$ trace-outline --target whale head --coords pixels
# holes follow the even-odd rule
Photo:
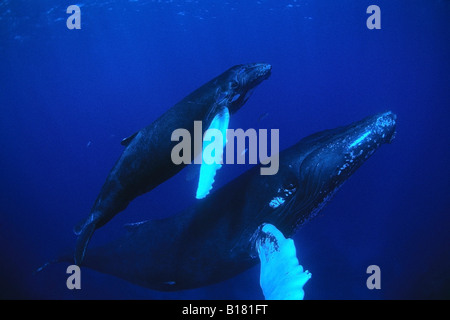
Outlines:
[[[228,100],[230,111],[232,112],[242,107],[252,94],[255,87],[257,86],[263,81],[269,78],[271,74],[271,70],[272,66],[270,64],[262,63],[253,63],[249,64],[238,65],[229,69],[227,73],[227,80],[223,90],[226,94]]]
[[[298,227],[317,214],[332,197],[342,184],[382,145],[391,142],[395,135],[396,115],[391,112],[384,112],[366,118],[346,126],[320,132],[307,137],[280,154],[280,168],[279,173],[283,178],[272,191],[269,204],[272,209],[266,222],[274,224],[287,236],[291,236]]]

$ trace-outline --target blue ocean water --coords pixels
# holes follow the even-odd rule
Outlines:
[[[169,293],[148,290],[88,269],[82,269],[82,289],[70,291],[66,286],[66,264],[55,265],[35,276],[32,272],[42,264],[73,248],[75,241],[72,227],[87,215],[109,171],[123,150],[120,141],[151,122],[194,89],[236,64],[266,61],[273,66],[271,77],[257,88],[249,102],[229,121],[232,128],[275,128],[280,130],[280,148],[284,149],[311,133],[347,124],[378,112],[390,109],[398,115],[397,135],[393,143],[382,147],[346,183],[320,215],[303,226],[294,237],[299,261],[313,275],[305,287],[305,299],[411,299],[450,298],[449,136],[450,78],[450,2],[445,0],[400,1],[238,0],[80,1],[74,3],[51,0],[1,0],[0,5],[0,116],[1,150],[0,294],[2,298],[51,299],[262,299],[258,266],[228,281],[200,289]],[[122,232],[122,224],[175,214],[194,202],[195,186],[186,170],[134,202],[107,225],[95,233],[91,246],[104,243]],[[249,166],[225,166],[216,176],[216,189],[244,172]],[[381,268],[381,290],[367,290],[366,267],[376,264]],[[81,30],[70,30],[66,27],[67,7],[76,3],[81,9]],[[381,30],[368,30],[366,8],[373,3],[381,7]]]

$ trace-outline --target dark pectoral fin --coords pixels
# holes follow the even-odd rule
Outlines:
[[[135,133],[130,136],[125,138],[121,141],[121,145],[126,146],[128,146],[130,143],[136,136],[139,132],[137,132]]]

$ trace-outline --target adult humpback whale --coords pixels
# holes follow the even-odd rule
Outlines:
[[[259,252],[267,237],[276,239],[271,247],[276,249],[276,243],[282,236],[275,236],[279,229],[285,237],[291,237],[298,227],[317,214],[347,178],[353,174],[382,144],[391,142],[395,134],[396,116],[390,112],[384,112],[346,126],[320,132],[307,137],[280,153],[280,168],[276,175],[260,175],[258,165],[204,199],[174,216],[159,220],[151,220],[128,225],[128,232],[121,238],[106,245],[89,250],[83,265],[101,272],[113,275],[138,285],[157,290],[169,291],[195,288],[218,282],[234,276],[255,265],[263,254]],[[301,272],[303,277],[311,276],[306,272]]]
[[[255,87],[270,76],[271,68],[270,64],[255,63],[234,66],[222,74],[200,87],[168,110],[154,122],[121,142],[126,148],[110,172],[95,202],[87,219],[73,229],[79,235],[77,240],[74,259],[76,264],[81,264],[89,241],[94,231],[105,224],[117,214],[125,209],[133,199],[151,190],[177,173],[184,168],[186,164],[173,164],[171,157],[171,152],[176,143],[170,140],[175,129],[186,128],[193,136],[194,128],[194,121],[203,121],[203,132],[212,125],[218,125],[227,126],[229,114],[233,114],[247,101]],[[214,181],[206,177],[206,181]],[[196,156],[195,149],[192,158]]]

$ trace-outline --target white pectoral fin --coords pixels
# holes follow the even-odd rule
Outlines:
[[[262,226],[261,235],[257,241],[257,248],[261,262],[260,283],[262,289],[266,300],[302,300],[304,297],[303,285],[311,278],[311,274],[300,265],[296,256],[296,249],[292,239],[286,239],[282,233],[274,226],[270,224],[266,224]]]
[[[205,198],[209,193],[215,180],[214,179],[217,170],[218,170],[222,167],[223,152],[226,142],[226,132],[228,128],[229,120],[229,112],[228,108],[224,107],[216,115],[212,121],[209,128],[205,132],[203,140],[203,146],[202,157],[203,159],[200,170],[199,179],[196,196],[197,199]]]

